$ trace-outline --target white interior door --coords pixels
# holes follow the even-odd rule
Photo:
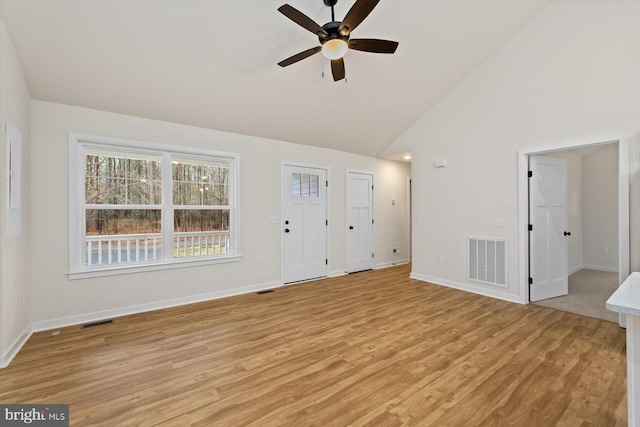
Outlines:
[[[562,159],[539,156],[530,156],[529,163],[531,173],[529,192],[530,243],[530,300],[534,301],[561,296],[568,294],[568,279],[567,262],[568,246],[567,241],[568,233],[566,229],[567,219],[567,169],[566,160]]]
[[[347,256],[346,271],[350,273],[374,268],[374,234],[373,211],[373,175],[367,173],[347,172],[347,239]]]
[[[327,201],[326,170],[321,169],[284,165],[283,169],[282,186],[283,213],[282,218],[283,248],[283,283],[289,283],[327,276]]]

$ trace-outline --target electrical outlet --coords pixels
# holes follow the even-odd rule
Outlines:
[[[393,254],[398,254],[399,252],[399,248],[393,248],[392,251]]]
[[[281,221],[280,220],[279,216],[275,215],[269,217],[269,223],[272,224],[277,224]]]
[[[259,261],[259,267],[264,267],[264,258],[260,258]]]
[[[21,306],[22,296],[22,292],[18,292],[17,297],[17,306],[19,307]]]
[[[442,256],[440,255],[436,255],[435,258],[435,262],[437,263],[441,263],[442,261]]]
[[[607,254],[609,253],[608,248],[601,248],[601,254]]]

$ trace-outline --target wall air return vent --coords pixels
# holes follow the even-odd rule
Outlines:
[[[467,237],[467,280],[503,287],[507,287],[507,240],[475,237]]]

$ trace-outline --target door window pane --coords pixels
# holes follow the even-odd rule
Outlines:
[[[293,196],[300,197],[319,197],[319,176],[317,175],[304,174],[294,173],[292,181],[292,192]]]
[[[301,174],[297,173],[293,173],[292,176],[292,192],[293,196],[300,196],[301,194]]]

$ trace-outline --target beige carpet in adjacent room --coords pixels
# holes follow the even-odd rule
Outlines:
[[[618,314],[607,310],[605,306],[606,301],[618,286],[618,273],[605,272],[593,270],[583,269],[569,276],[568,284],[569,288],[569,294],[565,296],[535,302],[535,304],[577,314],[601,319],[617,323],[618,321]]]

